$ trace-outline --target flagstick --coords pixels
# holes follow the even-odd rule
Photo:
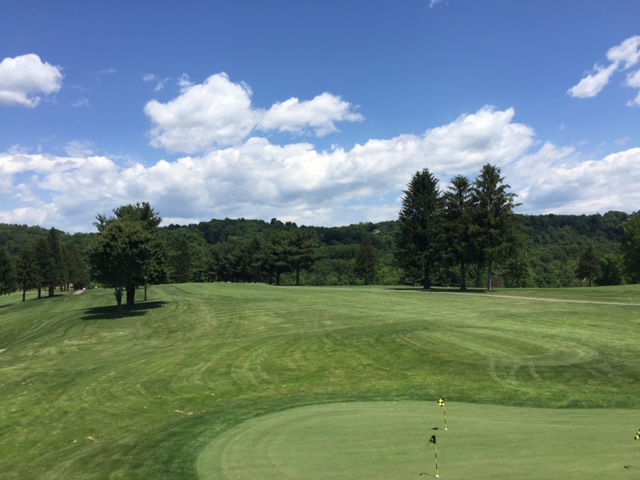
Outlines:
[[[446,405],[444,399],[445,398],[440,398],[438,402],[438,405],[443,408],[444,420],[444,430],[447,431],[447,426],[446,409]]]
[[[446,431],[448,430],[447,425],[446,407],[445,403],[444,405],[443,403],[444,422],[444,430]]]
[[[438,465],[437,449],[437,445],[434,443],[435,461],[435,469],[436,475],[435,473],[435,478],[439,478]]]

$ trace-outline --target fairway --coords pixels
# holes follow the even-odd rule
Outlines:
[[[425,445],[431,433],[437,434],[442,478],[582,478],[587,470],[604,478],[640,478],[640,442],[632,440],[640,425],[640,357],[637,340],[640,329],[640,286],[600,289],[546,290],[544,298],[512,298],[521,292],[501,291],[506,296],[427,293],[408,288],[279,288],[261,284],[181,284],[150,287],[148,298],[118,320],[111,290],[96,290],[22,302],[19,295],[0,297],[0,480],[200,479],[263,478],[418,478],[420,473],[433,473],[433,447]],[[436,403],[440,396],[447,398],[449,432],[429,429],[442,427],[443,411]]]
[[[197,461],[200,480],[260,479],[273,480],[298,479],[331,480],[362,478],[383,480],[435,475],[434,446],[426,444],[431,435],[436,435],[440,478],[529,479],[637,478],[640,473],[640,446],[633,443],[634,430],[629,426],[640,420],[636,414],[627,410],[558,410],[461,404],[449,404],[448,431],[443,431],[443,411],[434,402],[417,402],[340,403],[297,408],[247,421],[222,435],[205,448]]]

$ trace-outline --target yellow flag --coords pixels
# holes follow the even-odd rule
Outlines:
[[[433,443],[435,446],[436,442],[436,436],[434,435],[432,435],[429,440],[428,443],[429,444]]]
[[[635,435],[634,439],[635,437],[635,440],[640,440],[640,430],[637,431],[639,432]]]
[[[438,402],[438,404],[439,406],[444,407],[445,405],[444,399],[442,398],[440,398]]]

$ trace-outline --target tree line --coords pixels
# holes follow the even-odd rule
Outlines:
[[[236,219],[213,220],[185,226],[179,225],[159,226],[162,219],[147,202],[116,208],[110,217],[99,213],[94,224],[98,233],[69,235],[56,229],[0,224],[0,293],[37,291],[38,297],[53,295],[56,289],[81,288],[95,283],[113,288],[118,306],[134,304],[136,292],[156,283],[207,282],[257,282],[292,285],[341,285],[392,284],[455,286],[464,289],[469,284],[479,288],[514,287],[546,287],[635,283],[640,281],[640,216],[611,211],[603,215],[515,215],[516,197],[496,166],[485,165],[474,181],[458,175],[443,190],[428,168],[415,174],[407,185],[397,220],[336,227],[299,226],[291,222]]]

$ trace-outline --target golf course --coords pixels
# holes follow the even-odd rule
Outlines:
[[[640,441],[633,440],[640,427],[640,286],[557,289],[503,289],[494,293],[421,290],[403,287],[276,287],[263,284],[193,283],[149,287],[147,298],[118,318],[112,290],[102,289],[60,293],[52,298],[36,299],[32,292],[23,303],[19,294],[0,296],[0,479],[191,479],[195,480],[266,479],[418,479],[527,479],[640,478]]]

